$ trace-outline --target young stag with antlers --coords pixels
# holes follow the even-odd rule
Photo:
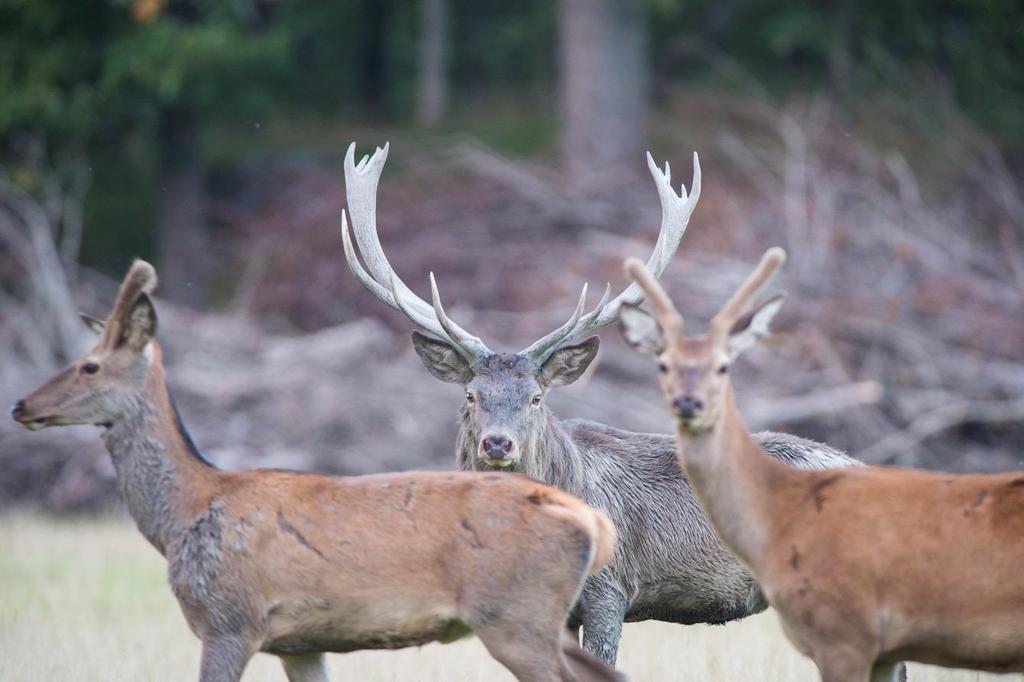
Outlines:
[[[376,190],[389,147],[355,165],[353,143],[345,159],[345,179],[355,247],[343,213],[342,231],[346,260],[355,275],[371,293],[438,338],[413,332],[414,348],[433,377],[464,386],[466,394],[456,448],[457,465],[463,470],[496,470],[522,473],[570,492],[608,514],[617,527],[620,546],[605,569],[589,578],[569,624],[583,628],[583,646],[610,664],[615,661],[623,622],[653,619],[685,624],[726,622],[764,610],[766,603],[749,572],[718,540],[677,464],[673,436],[627,432],[587,420],[559,421],[543,403],[547,390],[576,381],[598,353],[598,337],[578,340],[615,320],[620,305],[642,301],[643,292],[635,283],[611,300],[609,286],[595,309],[584,314],[586,287],[571,318],[561,327],[517,353],[496,353],[447,317],[431,274],[432,304],[420,299],[396,276],[383,251],[376,229]],[[655,278],[661,275],[677,248],[700,193],[700,168],[695,154],[692,192],[678,194],[671,188],[669,166],[662,173],[648,154],[648,165],[658,190],[663,214],[660,235],[646,266]],[[764,433],[757,438],[777,458],[800,467],[818,468],[854,465],[854,461],[827,447],[787,435]],[[355,252],[356,245],[367,266],[361,265]]]
[[[636,258],[626,261],[627,273],[642,286],[656,314],[653,318],[635,306],[623,307],[619,316],[626,341],[658,358],[663,396],[676,419],[679,460],[722,540],[751,568],[770,604],[778,610],[787,636],[801,652],[815,660],[824,682],[858,682],[907,679],[902,659],[994,669],[1019,669],[1024,661],[1024,631],[1021,627],[1024,582],[1019,575],[1024,545],[1017,537],[1024,524],[1024,490],[1022,477],[955,477],[862,468],[811,472],[783,465],[747,427],[738,411],[728,372],[731,362],[765,335],[783,299],[778,295],[757,308],[749,304],[782,264],[786,253],[777,248],[767,251],[756,269],[713,319],[708,336],[686,336],[682,319],[663,289]]]
[[[523,681],[615,680],[621,678],[566,636],[563,625],[587,575],[601,568],[614,550],[615,531],[605,516],[560,491],[525,479],[483,474],[416,473],[341,478],[281,471],[220,472],[200,457],[179,419],[166,385],[160,347],[153,338],[157,321],[149,295],[157,281],[152,266],[137,260],[126,277],[106,324],[87,318],[102,338],[90,352],[12,408],[14,418],[31,429],[74,423],[105,426],[104,439],[112,457],[122,495],[143,536],[168,559],[169,581],[191,628],[202,641],[201,682],[237,682],[249,658],[258,650],[279,655],[291,682],[327,680],[323,652],[416,646],[433,641],[449,642],[475,632],[493,656]]]

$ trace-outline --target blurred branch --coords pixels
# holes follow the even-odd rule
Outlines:
[[[906,428],[886,436],[873,445],[857,453],[857,458],[870,462],[902,462],[905,458],[900,456],[911,450],[927,438],[952,428],[968,423],[978,423],[991,424],[1024,421],[1024,398],[1006,401],[958,401],[929,412],[914,420]]]
[[[55,246],[52,226],[45,212],[36,200],[4,177],[0,177],[0,237],[17,257],[31,284],[30,304],[34,323],[39,326],[52,324],[56,333],[56,354],[63,360],[73,357],[77,351],[79,332],[76,312],[60,257]],[[53,336],[48,333],[40,333],[43,338]]]
[[[839,412],[860,406],[876,404],[882,397],[884,392],[879,382],[865,381],[813,391],[799,396],[770,398],[743,403],[744,418],[753,424],[792,423]]]

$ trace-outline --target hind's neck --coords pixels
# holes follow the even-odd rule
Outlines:
[[[729,547],[749,565],[758,566],[774,506],[772,502],[773,493],[787,484],[788,468],[762,451],[743,421],[735,402],[733,391],[728,387],[723,412],[714,427],[706,431],[692,433],[680,425],[677,430],[680,463],[686,472],[705,510],[719,534]]]
[[[105,432],[103,438],[114,464],[120,493],[140,531],[160,552],[164,554],[173,534],[186,526],[194,515],[210,498],[219,473],[196,452],[189,436],[181,423],[167,387],[158,353],[148,370],[145,389],[136,394],[124,396],[119,416]]]

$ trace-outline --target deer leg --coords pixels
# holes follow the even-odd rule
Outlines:
[[[623,622],[628,605],[626,598],[610,584],[601,584],[591,580],[584,587],[582,598],[583,647],[609,666],[615,666]]]
[[[893,663],[876,663],[872,670],[871,677],[871,682],[907,682],[908,678],[906,664],[902,662],[895,662]]]
[[[329,678],[326,665],[326,656],[322,653],[312,653],[297,655],[279,655],[289,682],[329,682]]]
[[[827,651],[815,656],[814,660],[818,667],[822,682],[870,682],[874,665],[870,657],[859,655],[859,652],[847,650]]]
[[[228,636],[209,636],[203,639],[200,669],[200,682],[239,682],[246,666],[254,651],[253,647],[244,637],[236,635]]]
[[[581,648],[577,640],[573,639],[571,633],[566,633],[562,642],[563,666],[563,679],[567,682],[626,682],[626,677],[590,653]]]
[[[557,636],[557,628],[549,632],[538,631],[536,623],[506,623],[478,626],[474,631],[493,657],[508,669],[520,682],[575,682],[575,677],[565,678],[563,669],[566,665],[562,659]]]

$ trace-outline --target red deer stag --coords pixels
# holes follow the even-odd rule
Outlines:
[[[72,424],[104,426],[103,438],[113,460],[122,497],[143,536],[168,560],[170,585],[192,630],[202,641],[200,682],[236,682],[255,651],[278,655],[291,682],[326,681],[324,653],[416,646],[434,641],[449,642],[475,632],[493,656],[523,681],[614,680],[616,674],[565,636],[565,621],[587,575],[599,570],[614,552],[615,532],[607,517],[560,491],[525,479],[488,474],[415,473],[353,477],[335,477],[269,470],[229,472],[215,469],[198,454],[181,422],[166,385],[161,350],[154,338],[157,320],[149,295],[157,281],[151,265],[137,260],[128,273],[107,321],[86,320],[102,335],[96,347],[12,408],[14,419],[31,429]]]
[[[584,314],[586,287],[572,316],[564,325],[517,353],[494,352],[446,316],[432,276],[432,303],[418,298],[395,274],[384,253],[376,229],[376,190],[389,147],[356,164],[352,145],[345,160],[345,177],[355,245],[342,215],[345,256],[357,279],[377,298],[400,311],[435,337],[413,332],[414,347],[430,373],[438,379],[463,385],[465,396],[456,448],[457,465],[464,470],[497,470],[522,473],[573,494],[608,514],[618,530],[619,547],[606,568],[588,579],[569,624],[583,627],[583,647],[614,664],[623,623],[653,619],[684,624],[725,622],[761,611],[768,606],[749,572],[719,541],[677,464],[674,436],[628,432],[588,420],[559,421],[543,401],[549,389],[574,382],[586,369],[598,351],[598,337],[580,339],[615,320],[620,305],[642,301],[643,291],[633,283],[612,300],[608,288],[595,308]],[[700,193],[700,171],[695,154],[692,192],[672,190],[668,165],[662,173],[648,154],[648,164],[662,207],[661,231],[646,266],[655,278],[661,275],[675,253]],[[826,446],[784,434],[762,433],[756,437],[772,455],[797,467],[819,468],[856,465],[855,461]],[[363,267],[356,256],[356,246],[367,266]]]

